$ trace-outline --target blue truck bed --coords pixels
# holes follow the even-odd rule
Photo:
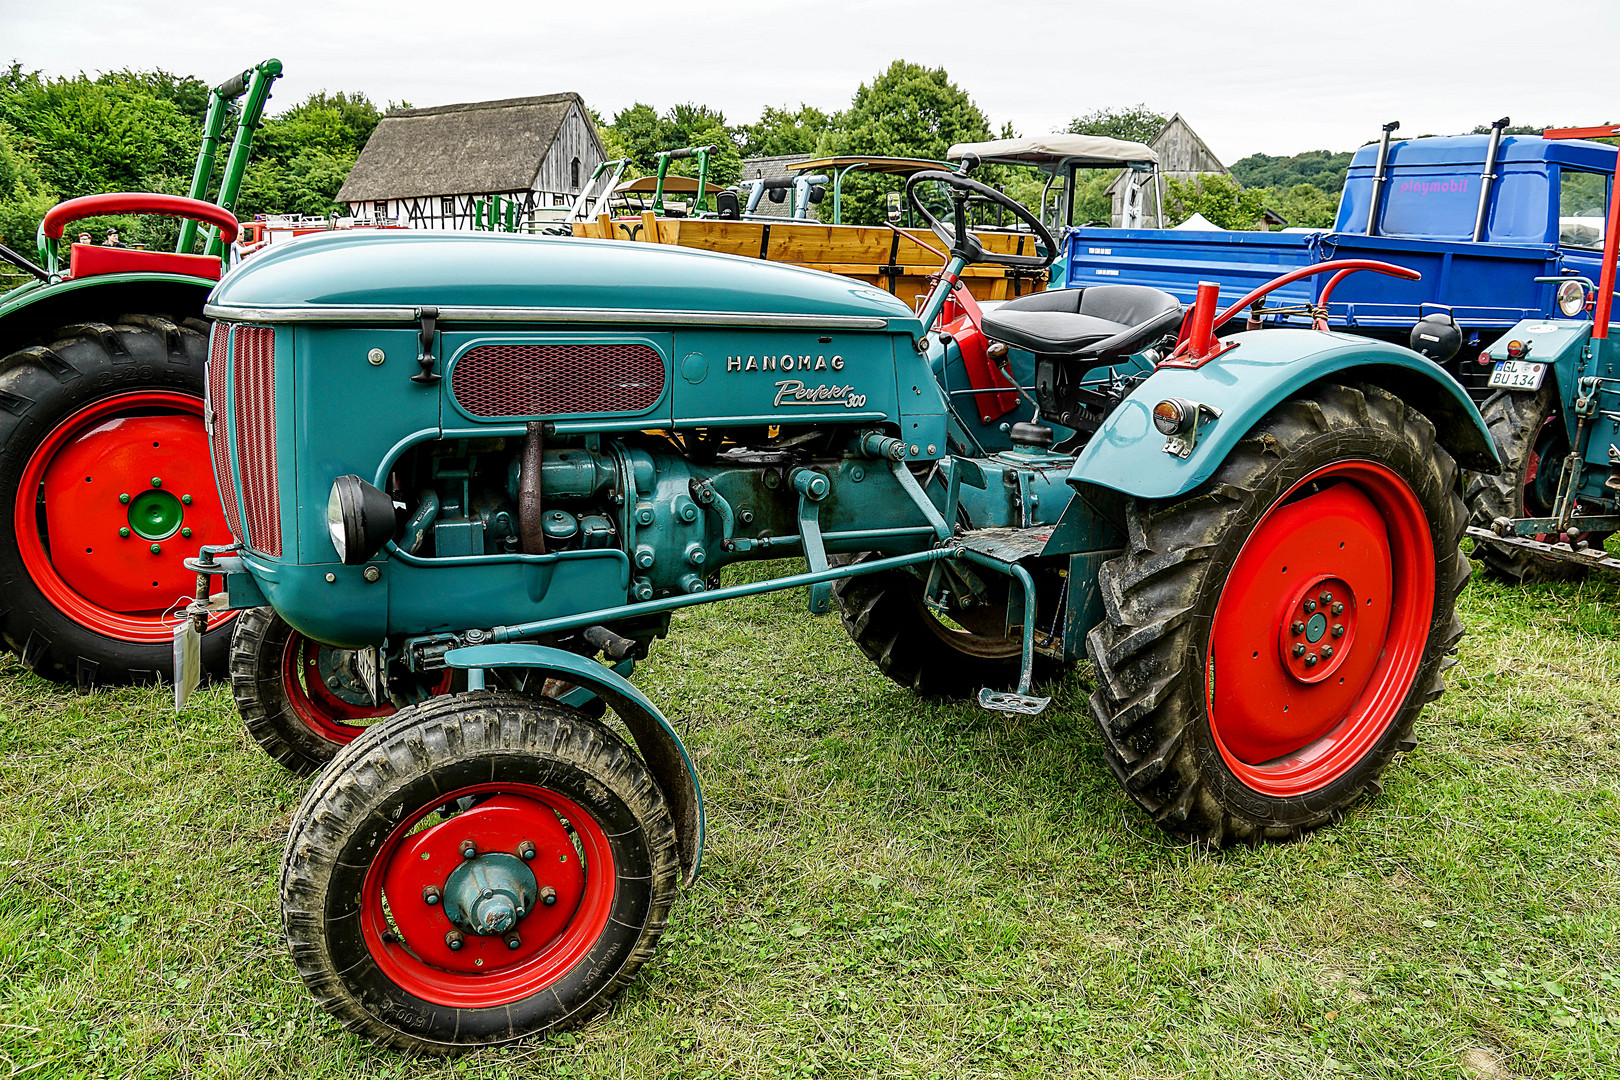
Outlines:
[[[1412,325],[1436,304],[1450,309],[1467,334],[1468,345],[1453,368],[1472,390],[1482,386],[1485,369],[1470,363],[1482,347],[1523,318],[1554,316],[1554,285],[1535,283],[1535,277],[1577,273],[1595,280],[1601,259],[1601,216],[1615,168],[1616,148],[1595,143],[1509,136],[1501,141],[1483,241],[1471,239],[1489,138],[1482,135],[1408,140],[1391,145],[1375,235],[1367,235],[1366,222],[1374,186],[1375,146],[1364,147],[1352,160],[1334,229],[1315,232],[1263,232],[1066,228],[1053,284],[1071,287],[1113,282],[1152,285],[1191,303],[1200,280],[1218,282],[1223,303],[1232,303],[1256,286],[1289,270],[1337,258],[1372,258],[1419,270],[1423,279],[1413,282],[1370,273],[1350,275],[1333,292],[1327,320],[1337,328],[1403,342]],[[1266,299],[1266,307],[1314,304],[1331,275],[1322,274],[1283,288]],[[1598,206],[1595,234],[1588,204]]]

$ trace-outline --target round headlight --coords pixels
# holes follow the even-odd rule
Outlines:
[[[1190,428],[1197,413],[1197,405],[1182,398],[1166,398],[1153,407],[1153,421],[1158,431],[1167,436],[1176,435],[1184,432]]]
[[[1567,317],[1572,318],[1579,316],[1586,306],[1586,290],[1579,281],[1569,280],[1560,284],[1556,292],[1556,301],[1559,311]]]
[[[382,491],[353,474],[338,477],[334,482],[329,496],[326,517],[329,533],[340,560],[346,565],[357,565],[365,562],[378,552],[393,536],[396,526],[396,512],[392,499]]]

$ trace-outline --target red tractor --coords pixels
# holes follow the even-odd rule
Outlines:
[[[37,262],[0,245],[0,257],[35,278],[0,297],[0,502],[12,519],[0,528],[0,640],[37,674],[79,687],[168,680],[174,667],[170,612],[190,600],[196,579],[182,564],[200,543],[229,543],[229,533],[210,468],[205,397],[209,325],[202,320],[203,300],[219,279],[238,227],[233,210],[256,130],[281,64],[272,58],[213,89],[189,197],[134,193],[95,194],[53,207],[39,228]],[[174,253],[75,243],[61,266],[58,244],[71,222],[102,214],[161,214],[185,218]],[[222,673],[231,634],[229,613],[212,617],[201,644],[205,669]],[[209,188],[227,116],[245,94],[215,202],[200,201]],[[201,254],[194,254],[199,222],[210,226]]]

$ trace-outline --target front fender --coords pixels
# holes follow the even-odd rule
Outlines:
[[[1500,469],[1495,447],[1483,420],[1462,386],[1435,362],[1404,348],[1376,340],[1335,333],[1279,328],[1233,335],[1237,346],[1197,369],[1160,367],[1114,410],[1086,446],[1067,477],[1072,486],[1095,485],[1142,498],[1171,498],[1192,490],[1209,478],[1240,439],[1276,405],[1318,382],[1371,383],[1390,391],[1435,423],[1438,440],[1464,468],[1493,473]],[[1151,423],[1152,406],[1166,397],[1181,397],[1220,409],[1220,417],[1203,421],[1192,455],[1184,459],[1164,451],[1166,439]]]
[[[589,690],[608,704],[624,723],[669,804],[676,829],[679,855],[685,880],[690,885],[699,870],[705,831],[705,815],[696,771],[686,747],[669,722],[641,691],[611,668],[574,653],[535,644],[513,643],[462,647],[445,653],[446,664],[454,668],[524,667],[536,670]]]

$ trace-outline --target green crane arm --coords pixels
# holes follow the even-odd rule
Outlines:
[[[226,160],[216,204],[233,211],[255,136],[260,125],[273,82],[282,75],[282,62],[273,58],[235,75],[212,90],[204,124],[202,142],[189,191],[190,198],[202,200],[206,197],[226,119],[235,100],[246,94],[233,143]],[[197,237],[198,222],[189,219],[182,224],[176,251],[183,253],[190,252]],[[206,253],[223,256],[224,247],[215,229],[209,228]]]

